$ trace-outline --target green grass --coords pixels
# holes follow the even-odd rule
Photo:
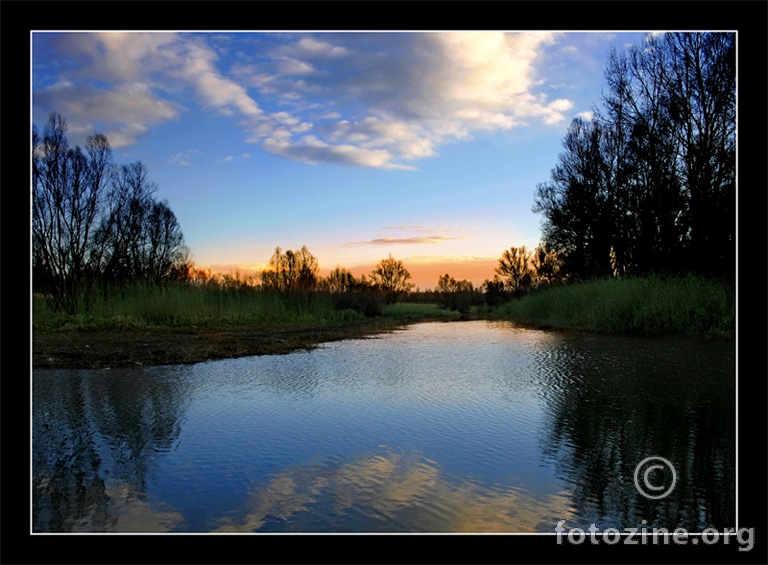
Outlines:
[[[442,309],[433,304],[409,303],[397,303],[386,306],[383,310],[383,316],[390,317],[396,319],[405,319],[444,318],[448,319],[457,318],[461,315],[459,312]]]
[[[337,323],[364,319],[363,315],[350,310],[337,310],[330,298],[322,295],[300,295],[280,296],[266,292],[225,290],[178,285],[162,287],[137,286],[107,295],[96,293],[89,299],[90,306],[77,314],[66,314],[51,308],[46,300],[38,296],[33,297],[33,328],[40,329],[114,330],[153,327],[207,327],[254,325],[259,326],[280,326]]]
[[[338,308],[333,297],[321,294],[301,294],[279,295],[254,289],[237,290],[175,285],[160,287],[138,285],[109,293],[93,292],[86,300],[83,296],[80,302],[89,306],[74,314],[67,314],[52,308],[49,302],[40,296],[33,296],[33,328],[41,330],[58,330],[106,331],[160,327],[167,328],[241,326],[277,327],[330,324],[366,320],[366,316],[351,309]],[[451,319],[459,316],[458,312],[443,310],[432,304],[397,303],[384,307],[382,317],[400,321],[419,319],[442,318]]]
[[[538,290],[494,308],[473,307],[472,314],[508,319],[537,327],[574,329],[623,334],[682,334],[733,337],[735,330],[735,294],[731,284],[694,276],[670,277],[655,277],[599,280]],[[98,331],[160,327],[170,328],[240,326],[278,327],[328,324],[367,320],[364,315],[353,310],[336,308],[334,298],[320,294],[301,294],[282,296],[256,290],[232,290],[178,285],[162,287],[137,286],[107,294],[95,292],[86,301],[90,306],[75,314],[66,314],[51,308],[46,300],[38,296],[33,296],[33,328],[43,330],[64,329]],[[397,303],[383,307],[383,317],[398,321],[426,319],[458,319],[460,313],[443,309],[433,304]]]
[[[729,283],[690,275],[679,277],[654,276],[641,278],[607,279],[560,286],[536,291],[495,308],[492,315],[540,327],[586,330],[622,334],[677,334],[732,337],[735,331],[735,296],[733,288]]]

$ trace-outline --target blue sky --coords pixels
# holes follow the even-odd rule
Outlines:
[[[156,198],[167,200],[178,219],[197,267],[253,274],[267,263],[276,246],[293,250],[305,245],[318,259],[323,272],[340,265],[358,274],[367,273],[388,253],[403,261],[421,288],[434,287],[441,272],[479,284],[491,277],[501,252],[513,246],[534,247],[540,240],[540,217],[531,211],[536,184],[548,181],[570,121],[600,106],[608,51],[641,43],[644,33],[564,32],[213,32],[191,33],[153,32],[32,32],[32,120],[41,128],[54,110],[67,119],[71,143],[82,145],[95,130],[107,134],[117,163],[143,162],[157,188]]]

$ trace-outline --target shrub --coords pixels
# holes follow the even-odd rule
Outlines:
[[[385,295],[378,291],[371,289],[356,289],[335,295],[335,307],[340,310],[346,310],[350,309],[356,312],[363,314],[369,318],[381,316],[384,308],[387,302]]]

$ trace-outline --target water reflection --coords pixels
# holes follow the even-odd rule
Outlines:
[[[386,451],[349,461],[330,464],[298,466],[284,471],[270,478],[268,483],[253,488],[241,517],[223,519],[217,532],[267,532],[274,531],[307,532],[528,532],[547,530],[554,516],[570,516],[569,499],[563,494],[549,494],[542,498],[524,490],[509,487],[492,489],[458,477],[452,477],[441,471],[439,464],[413,453],[396,453]]]
[[[649,526],[682,527],[692,531],[735,526],[735,357],[732,343],[691,339],[656,339],[616,338],[609,340],[593,336],[570,338],[548,353],[543,374],[548,384],[540,389],[547,400],[549,420],[543,430],[546,457],[553,462],[573,488],[573,500],[577,515],[569,527],[596,524],[603,529],[614,525],[638,526],[644,519]],[[651,456],[665,457],[676,468],[677,482],[670,495],[661,500],[650,500],[639,494],[634,482],[635,467],[644,459]]]
[[[733,343],[687,339],[615,338],[523,330],[505,322],[427,323],[375,339],[338,342],[314,351],[180,366],[104,371],[35,371],[33,378],[33,532],[208,532],[547,532],[563,519],[571,526],[623,527],[640,525],[697,529],[735,526],[735,355]],[[632,480],[636,464],[654,454],[674,463],[679,478],[673,493],[660,501],[640,496]]]
[[[180,432],[184,381],[175,378],[172,370],[161,375],[155,370],[132,369],[107,371],[52,371],[33,377],[33,469],[32,496],[34,523],[33,532],[87,531],[120,531],[138,512],[148,527],[159,527],[169,523],[170,515],[157,515],[153,521],[146,518],[154,512],[146,502],[147,482],[157,457],[171,450]],[[171,522],[178,522],[175,514]]]

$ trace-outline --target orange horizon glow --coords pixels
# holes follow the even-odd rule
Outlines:
[[[498,258],[442,258],[433,260],[402,260],[405,267],[411,275],[410,281],[421,290],[435,289],[438,284],[439,277],[448,274],[457,280],[469,280],[475,288],[479,288],[485,280],[494,278],[494,271],[498,264]],[[237,273],[242,277],[258,277],[264,270],[269,269],[269,264],[217,264],[195,265],[195,269],[218,274],[227,274],[233,276]],[[347,267],[339,264],[357,278],[363,275],[368,276],[376,267],[376,263]],[[335,267],[329,268],[319,268],[319,276],[326,277]]]

